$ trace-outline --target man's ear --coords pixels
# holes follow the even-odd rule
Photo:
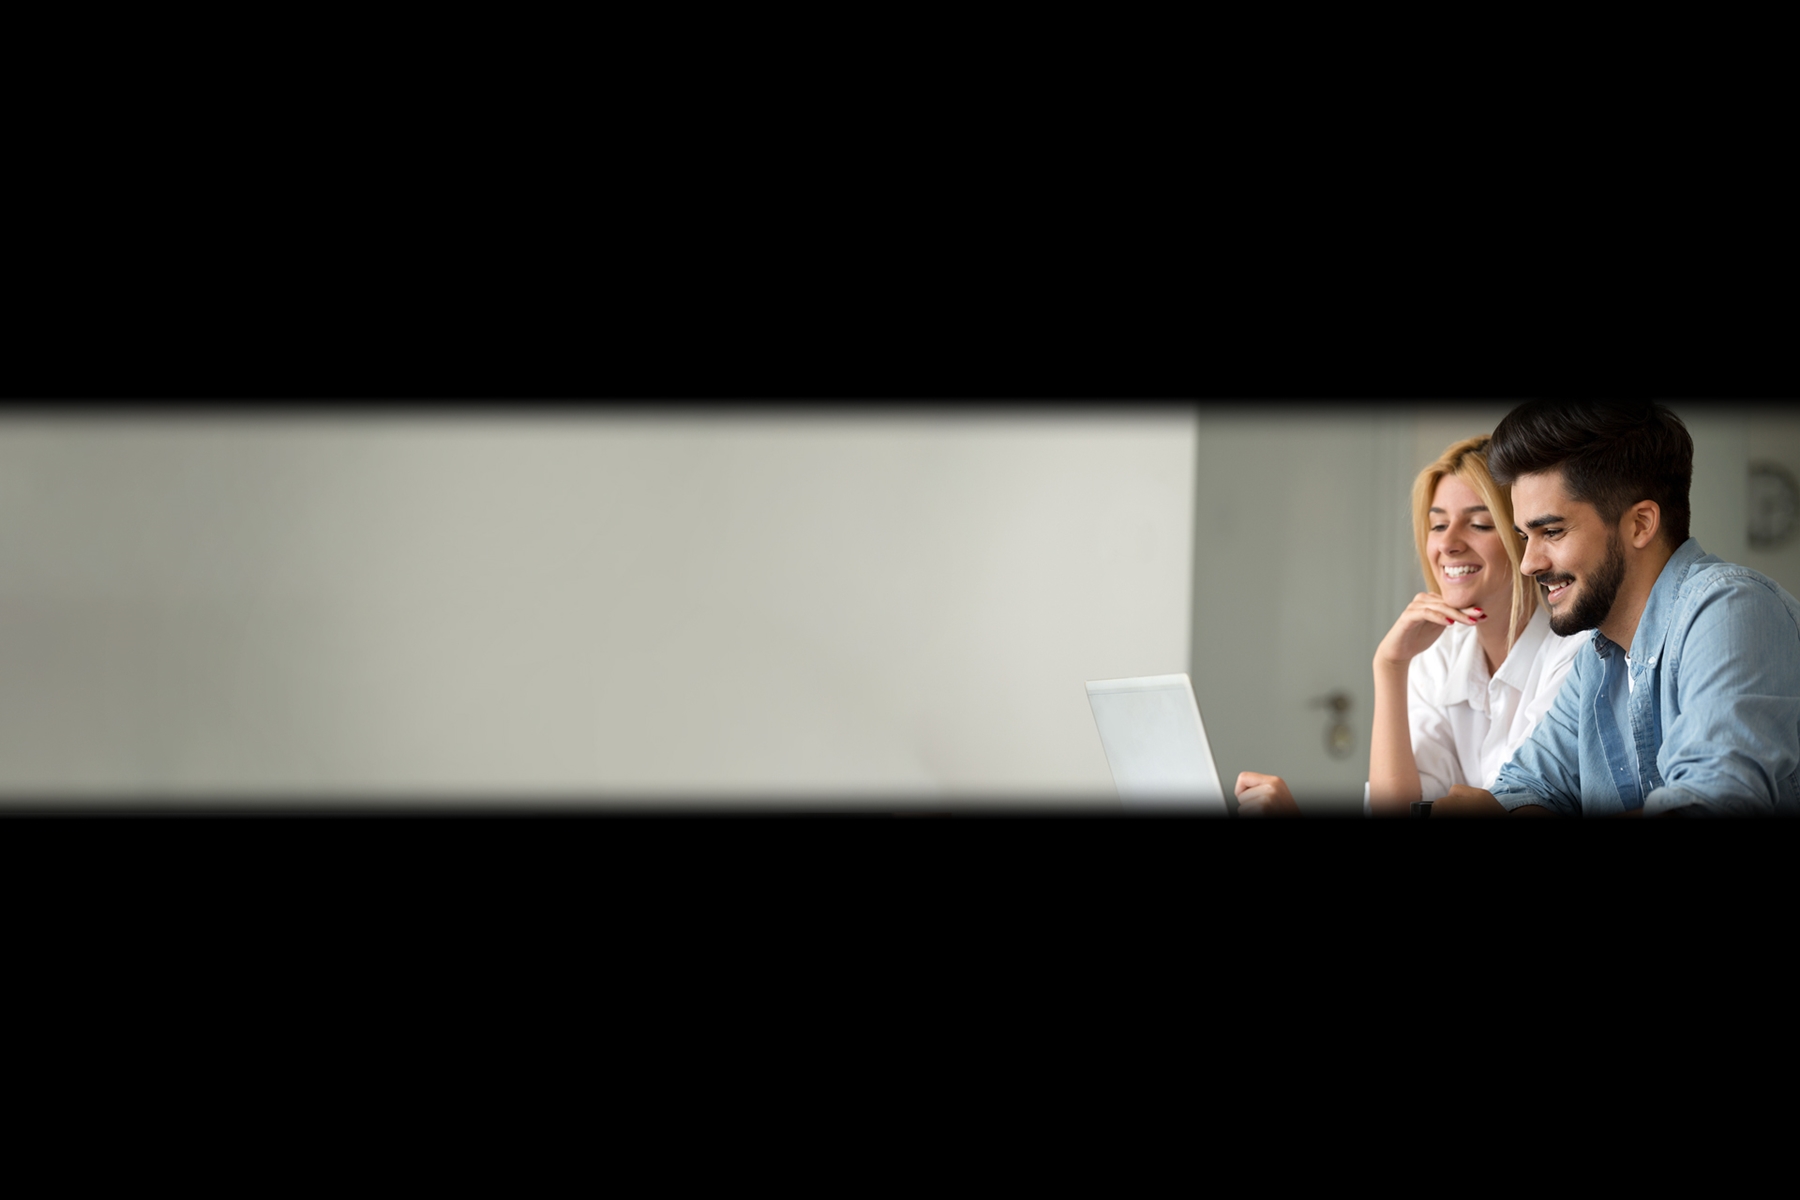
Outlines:
[[[1660,532],[1660,506],[1653,500],[1643,500],[1629,507],[1622,518],[1626,538],[1633,547],[1641,550],[1650,545]]]

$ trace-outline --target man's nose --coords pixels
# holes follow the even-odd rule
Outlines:
[[[1535,576],[1544,572],[1549,568],[1548,559],[1536,548],[1528,546],[1521,558],[1521,570],[1524,575]]]

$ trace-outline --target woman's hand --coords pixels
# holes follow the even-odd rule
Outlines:
[[[1407,665],[1411,659],[1432,646],[1451,624],[1478,625],[1489,618],[1478,606],[1460,610],[1452,606],[1439,595],[1432,593],[1419,593],[1408,605],[1380,644],[1376,653],[1376,663],[1397,666]]]
[[[1301,816],[1300,812],[1287,785],[1280,777],[1249,772],[1241,772],[1234,788],[1238,806],[1238,817],[1283,816]]]

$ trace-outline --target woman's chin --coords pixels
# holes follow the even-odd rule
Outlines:
[[[1485,595],[1472,596],[1463,607],[1478,607],[1490,618],[1501,617],[1510,612],[1511,595],[1496,595],[1489,593]]]
[[[1510,608],[1510,595],[1496,595],[1493,589],[1466,584],[1451,584],[1446,581],[1443,586],[1442,595],[1446,602],[1459,609],[1478,608],[1491,617]]]

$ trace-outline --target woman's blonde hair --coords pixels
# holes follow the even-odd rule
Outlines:
[[[1431,522],[1429,512],[1439,480],[1449,474],[1470,487],[1489,508],[1512,569],[1511,613],[1507,641],[1509,650],[1536,610],[1537,592],[1534,582],[1520,571],[1523,548],[1516,534],[1508,490],[1497,486],[1485,461],[1491,437],[1482,434],[1454,443],[1418,475],[1413,487],[1412,505],[1416,546],[1429,591],[1441,595],[1441,588],[1428,556],[1427,541]]]

